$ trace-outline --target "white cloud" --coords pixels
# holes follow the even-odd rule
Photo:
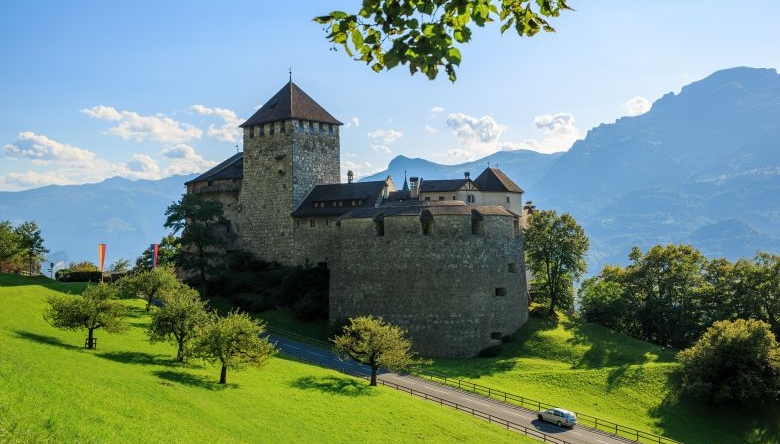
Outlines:
[[[439,106],[434,106],[436,107],[432,107],[429,111],[434,115],[442,113],[445,109],[444,108]]]
[[[535,127],[546,136],[542,140],[530,139],[523,142],[526,148],[545,153],[564,151],[568,150],[576,140],[580,139],[582,135],[580,131],[575,125],[575,120],[573,114],[560,112],[556,114],[547,114],[534,117]]]
[[[479,143],[483,144],[494,143],[499,139],[506,127],[497,123],[491,116],[485,116],[478,118],[461,113],[455,114],[449,114],[446,122],[448,126],[454,129],[457,136],[462,143],[470,144]]]
[[[369,162],[364,162],[358,163],[350,161],[342,162],[341,169],[341,178],[342,182],[347,182],[347,171],[352,171],[354,174],[354,181],[358,181],[359,179],[382,171],[385,168],[379,168],[374,166]]]
[[[359,128],[360,126],[360,121],[358,117],[352,117],[344,126],[344,128],[349,128],[354,126],[355,128]]]
[[[129,172],[143,176],[151,176],[151,178],[158,177],[161,171],[158,164],[151,156],[144,154],[134,154],[131,161],[130,161],[125,164],[129,170]]]
[[[162,149],[161,156],[170,161],[165,170],[165,176],[181,174],[186,174],[204,171],[216,165],[217,162],[205,160],[202,156],[196,153],[192,147],[184,144],[179,144]]]
[[[221,141],[232,142],[236,142],[241,134],[239,126],[243,122],[232,110],[221,108],[209,108],[202,105],[194,105],[189,108],[198,115],[211,115],[219,117],[225,122],[219,128],[212,124],[209,127],[207,133],[209,136],[214,137]]]
[[[122,115],[113,107],[109,107],[101,105],[94,107],[90,109],[82,109],[81,112],[93,118],[112,121],[118,121],[122,119]]]
[[[118,135],[126,140],[132,139],[141,142],[147,139],[167,143],[182,143],[202,136],[203,131],[196,127],[186,123],[182,123],[165,116],[143,116],[131,111],[118,111],[114,108],[100,105],[89,109],[82,109],[81,112],[91,117],[103,120],[116,121],[121,122],[116,126],[109,129],[106,133]]]
[[[8,190],[17,190],[35,188],[51,185],[66,185],[75,183],[71,179],[62,174],[57,172],[49,173],[40,173],[28,170],[26,173],[15,173],[11,172],[4,176],[0,176],[0,188]]]
[[[434,134],[438,133],[438,129],[435,128],[427,124],[425,124],[424,128],[426,132],[431,133],[429,134]]]
[[[403,137],[403,133],[399,131],[378,129],[367,133],[367,137],[376,140],[376,142],[370,144],[371,148],[378,152],[392,153],[390,145],[402,137]]]
[[[637,116],[645,113],[650,110],[651,106],[650,101],[643,97],[639,96],[636,96],[631,99],[623,103],[623,106],[626,111],[628,116]]]
[[[75,163],[84,163],[89,162],[95,159],[95,155],[93,152],[53,140],[44,135],[39,135],[32,132],[23,132],[18,134],[18,138],[13,142],[3,147],[3,153],[6,157],[17,158],[25,158],[42,163],[56,162]]]
[[[500,139],[507,126],[497,123],[492,116],[475,117],[460,113],[454,113],[447,116],[446,122],[457,137],[459,146],[449,151],[447,156],[459,160],[470,160],[487,155],[499,150],[511,148]]]

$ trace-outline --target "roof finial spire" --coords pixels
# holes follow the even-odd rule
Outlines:
[[[290,65],[289,70],[289,81],[292,82],[292,70]]]

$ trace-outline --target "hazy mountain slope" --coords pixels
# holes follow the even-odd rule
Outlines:
[[[449,179],[462,178],[465,172],[470,172],[472,178],[476,178],[483,170],[489,166],[497,167],[506,173],[525,191],[527,196],[533,192],[534,185],[563,153],[545,154],[527,150],[515,150],[511,151],[500,151],[480,159],[466,163],[454,165],[444,165],[435,163],[419,158],[411,159],[404,156],[398,156],[392,160],[386,170],[362,179],[364,181],[383,180],[390,174],[399,190],[403,186],[404,171],[408,177],[421,177],[425,179]]]
[[[133,262],[150,243],[157,242],[169,231],[163,228],[165,210],[173,201],[178,200],[184,191],[184,182],[195,176],[185,176],[177,176],[155,181],[140,180],[132,181],[120,178],[111,178],[99,183],[68,186],[49,186],[25,191],[0,193],[0,220],[11,220],[14,225],[26,220],[35,220],[42,232],[46,246],[50,251],[48,257],[51,262],[64,262],[87,260],[97,263],[97,243],[107,243],[106,266],[122,257]]]

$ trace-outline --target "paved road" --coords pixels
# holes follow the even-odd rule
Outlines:
[[[631,441],[620,439],[604,433],[580,426],[570,429],[557,427],[556,425],[541,421],[536,418],[536,412],[423,379],[414,376],[397,374],[388,372],[380,372],[379,379],[392,386],[397,385],[420,393],[445,400],[450,406],[457,403],[459,410],[470,412],[471,409],[484,413],[495,419],[494,422],[507,421],[573,444],[624,444]],[[282,353],[344,372],[368,377],[370,373],[368,367],[351,360],[344,362],[327,350],[293,340],[277,335],[269,334],[269,339],[277,344]]]

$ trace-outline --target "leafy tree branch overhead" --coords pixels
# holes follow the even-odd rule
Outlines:
[[[421,71],[430,79],[435,79],[442,67],[452,83],[456,80],[456,68],[461,62],[461,52],[455,45],[468,43],[471,39],[473,25],[480,27],[496,22],[500,23],[500,30],[502,34],[512,27],[520,37],[532,37],[540,31],[555,32],[547,19],[559,16],[561,11],[573,10],[568,4],[568,0],[363,0],[361,9],[355,14],[335,10],[327,15],[314,18],[315,22],[325,25],[327,37],[334,45],[334,50],[340,45],[349,57],[366,63],[376,72],[391,69],[399,65],[408,65],[411,74]]]

